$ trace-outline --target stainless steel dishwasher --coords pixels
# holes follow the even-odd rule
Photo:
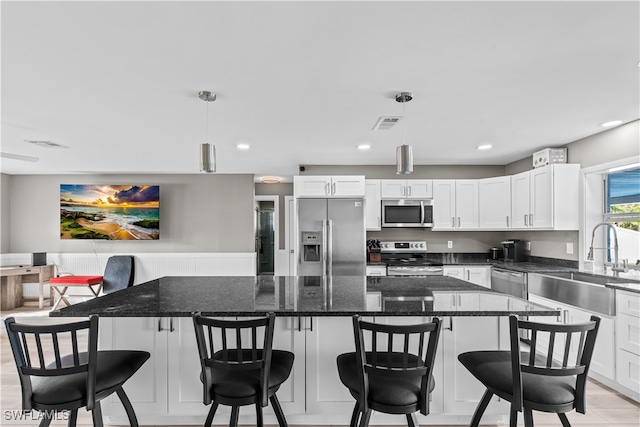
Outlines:
[[[527,277],[527,273],[513,271],[497,268],[492,268],[491,275],[491,289],[497,291],[518,297],[524,299],[528,299]]]

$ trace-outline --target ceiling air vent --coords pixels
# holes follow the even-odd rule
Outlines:
[[[376,123],[373,129],[374,130],[389,130],[393,128],[401,119],[401,117],[396,117],[389,116],[385,117],[380,117]]]
[[[52,142],[48,141],[34,140],[23,140],[26,142],[40,147],[51,148],[67,148],[66,146]]]

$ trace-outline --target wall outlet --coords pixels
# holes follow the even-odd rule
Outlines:
[[[566,243],[566,253],[569,254],[573,254],[574,252],[573,247],[573,243]]]
[[[453,248],[453,241],[448,241],[447,246],[449,249]]]
[[[531,243],[532,242],[528,241],[526,243],[526,249],[527,251],[531,251]]]

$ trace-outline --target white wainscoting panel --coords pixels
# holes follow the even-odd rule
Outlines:
[[[254,251],[250,253],[127,253],[135,257],[135,285],[166,276],[256,276],[256,255]],[[47,262],[56,266],[56,274],[95,275],[102,275],[109,257],[118,254],[104,253],[47,253]],[[0,265],[4,266],[17,265],[31,265],[31,254],[23,254],[11,253],[0,255]],[[25,296],[37,296],[37,284],[24,283],[23,292]],[[49,291],[48,286],[45,286],[45,296]],[[90,295],[87,289],[86,294]]]

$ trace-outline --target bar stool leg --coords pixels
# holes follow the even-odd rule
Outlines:
[[[350,423],[350,427],[357,427],[359,418],[359,414],[360,414],[358,401],[356,401],[352,414],[351,420]]]
[[[567,414],[562,413],[558,413],[558,416],[561,422],[563,427],[571,427],[571,424],[570,424],[566,415]]]
[[[259,427],[263,427],[263,413],[261,404],[259,402],[255,404],[256,408],[256,426]]]
[[[122,387],[118,389],[117,388],[116,392],[124,408],[130,423],[130,427],[138,427],[138,421],[130,401],[127,396]]]
[[[363,414],[360,421],[360,427],[368,427],[372,411],[371,409],[370,409],[363,413]]]
[[[406,414],[407,421],[408,425],[408,427],[419,427],[419,422],[418,424],[417,418],[415,413],[410,413],[412,414]]]
[[[514,410],[511,410],[510,413],[510,422],[509,426],[512,427],[517,427],[518,411]]]
[[[534,427],[532,412],[532,410],[530,409],[524,409],[524,419],[525,427]]]
[[[94,409],[90,412],[92,412],[92,416],[93,422],[94,427],[103,427],[103,421],[102,417],[101,406],[99,401],[97,401],[96,400]]]
[[[276,416],[278,423],[280,427],[288,427],[285,417],[276,394],[273,394],[269,399]]]
[[[218,407],[218,403],[214,402],[213,402],[206,419],[205,423],[205,427],[211,427],[214,416]]]
[[[233,406],[232,409],[231,417],[229,426],[232,427],[237,427],[238,425],[239,406]]]
[[[70,415],[68,421],[68,427],[75,427],[77,424],[77,409],[70,411]]]
[[[481,419],[493,395],[493,393],[487,389],[484,394],[475,411],[472,419],[470,423],[470,427],[478,427]]]

